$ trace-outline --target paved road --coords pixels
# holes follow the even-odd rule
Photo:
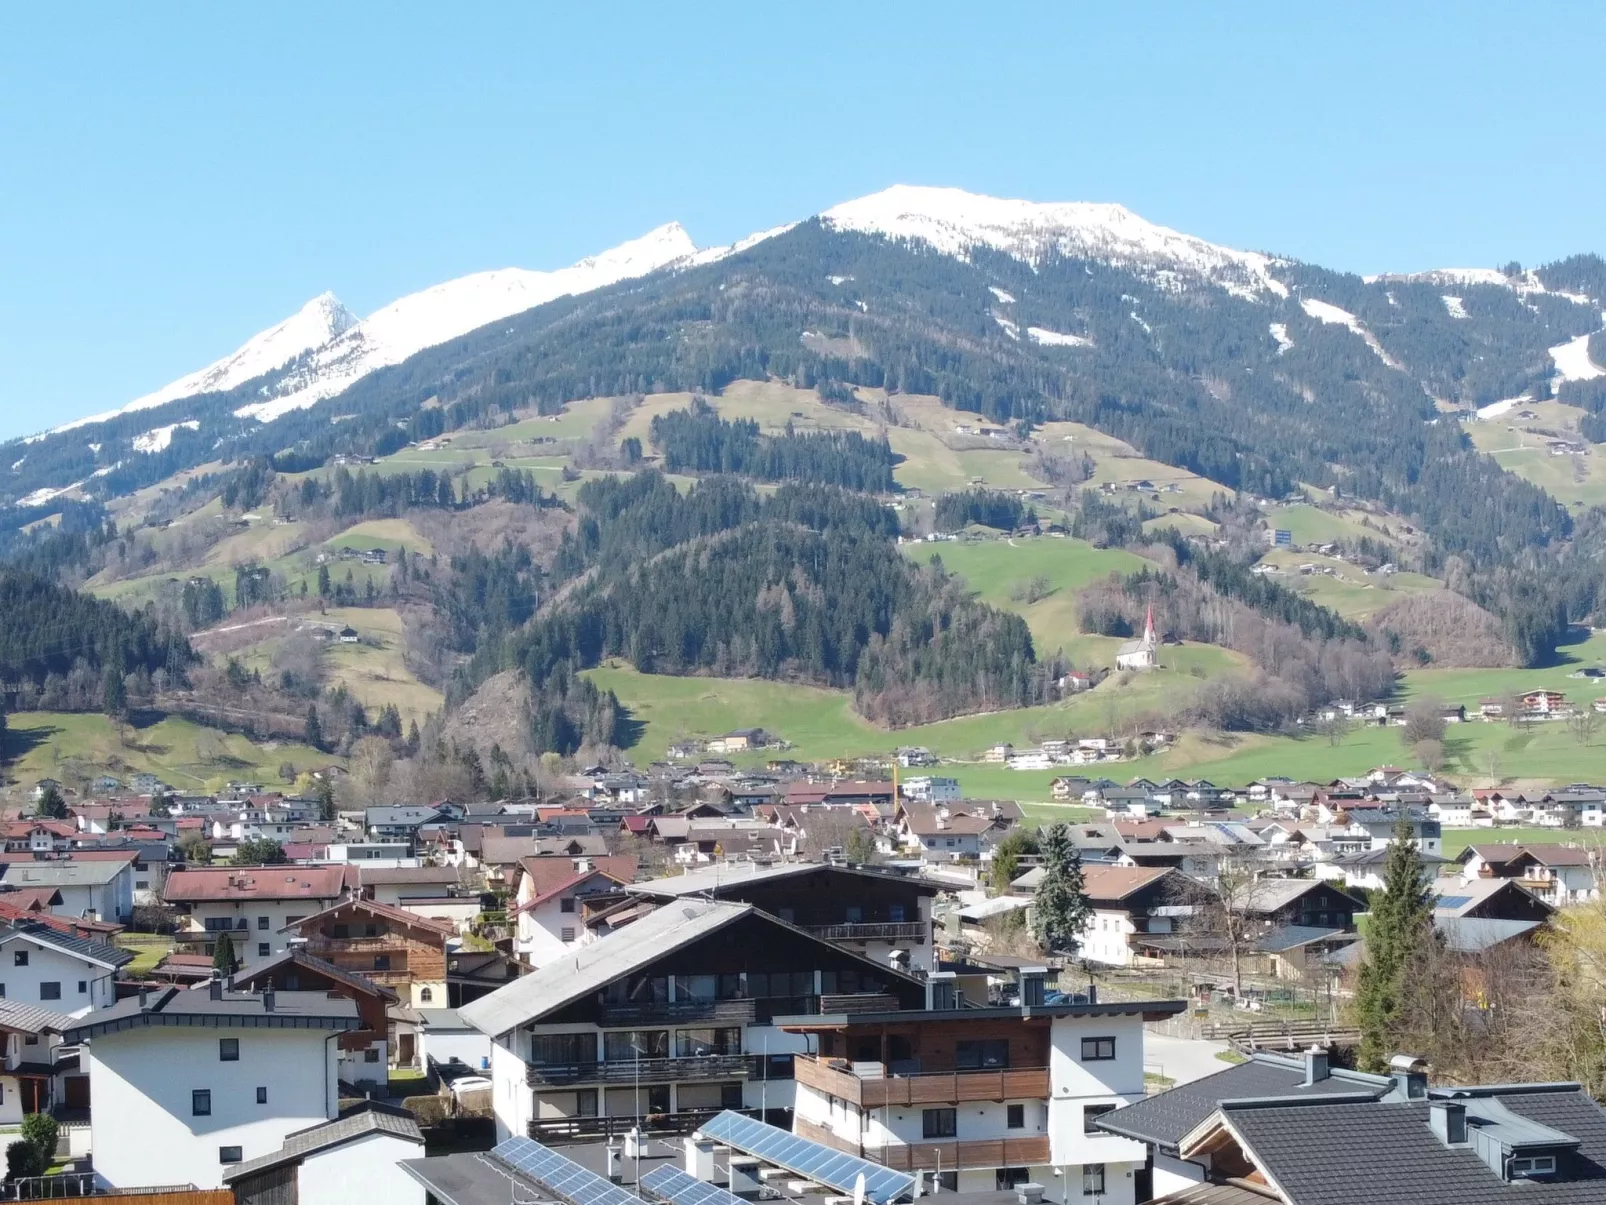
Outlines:
[[[1171,1037],[1158,1034],[1152,1031],[1145,1031],[1144,1063],[1146,1072],[1155,1072],[1183,1084],[1225,1069],[1229,1065],[1216,1057],[1217,1053],[1229,1050],[1228,1043],[1222,1042]]]

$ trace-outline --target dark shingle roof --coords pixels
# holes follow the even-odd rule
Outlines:
[[[116,969],[134,961],[134,953],[106,942],[62,932],[56,927],[42,921],[16,920],[9,927],[0,928],[0,944],[19,938],[66,952],[88,961]]]
[[[1249,1061],[1155,1095],[1104,1116],[1097,1124],[1110,1131],[1173,1151],[1181,1139],[1212,1114],[1222,1101],[1294,1095],[1329,1095],[1371,1091],[1380,1094],[1388,1090],[1387,1079],[1338,1070],[1310,1087],[1302,1087],[1306,1074],[1303,1059],[1258,1053]]]
[[[1272,1180],[1281,1188],[1291,1205],[1362,1205],[1371,1201],[1396,1205],[1493,1205],[1517,1200],[1531,1205],[1601,1205],[1606,1196],[1606,1113],[1574,1085],[1495,1094],[1494,1099],[1521,1117],[1546,1125],[1580,1140],[1581,1148],[1568,1177],[1554,1182],[1528,1181],[1506,1183],[1468,1147],[1445,1147],[1429,1129],[1429,1103],[1303,1103],[1264,1107],[1229,1106],[1225,1115]]]

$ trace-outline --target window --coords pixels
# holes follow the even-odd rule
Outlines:
[[[1524,1178],[1554,1174],[1556,1170],[1556,1158],[1552,1155],[1513,1158],[1510,1163],[1510,1173],[1513,1178]]]
[[[572,896],[567,896],[560,899],[560,912],[572,914],[576,911],[576,898]]]
[[[235,1164],[243,1161],[243,1150],[241,1146],[220,1146],[219,1151],[220,1164]]]
[[[927,1139],[955,1137],[957,1132],[957,1110],[952,1108],[923,1109],[922,1118],[923,1137]]]
[[[220,1038],[219,1043],[219,1055],[220,1061],[239,1061],[239,1040],[235,1038]]]
[[[4,999],[6,996],[5,985],[2,983],[0,983],[0,999]]]
[[[676,1034],[676,1057],[687,1058],[721,1055],[741,1055],[741,1028],[728,1028],[679,1030]]]
[[[902,923],[905,919],[905,905],[901,903],[891,903],[888,909],[889,920],[894,923]]]
[[[957,1070],[997,1069],[1009,1067],[1009,1048],[1007,1039],[967,1040],[955,1042],[955,1066]]]
[[[1114,1104],[1085,1105],[1083,1112],[1083,1134],[1095,1135],[1105,1133],[1096,1126],[1097,1119],[1117,1108]]]
[[[1105,1165],[1101,1163],[1084,1165],[1083,1170],[1083,1195],[1105,1194]]]
[[[420,988],[419,996],[420,1002],[425,1004],[432,1003],[433,999],[433,993],[432,988],[426,987]]]
[[[135,890],[149,890],[149,880],[135,880]]]
[[[80,980],[77,984],[77,989],[79,994],[87,994],[88,988],[88,982],[84,980]]]
[[[1029,1169],[1022,1167],[1005,1167],[996,1169],[995,1178],[995,1190],[1004,1191],[1012,1190],[1017,1186],[1028,1182],[1030,1178]]]
[[[576,930],[572,927],[563,927],[560,931],[560,940],[566,943],[572,943],[576,938]]]
[[[271,947],[270,943],[260,941],[257,945],[257,957],[262,958],[270,957],[271,952]]]
[[[845,911],[845,917],[846,923],[855,924],[863,922],[863,909],[861,905],[847,905]]]
[[[268,1103],[267,1086],[258,1086],[256,1089],[256,1103],[260,1105]]]
[[[332,937],[336,939],[345,939],[350,937],[350,926],[346,924],[335,924],[332,928]]]
[[[267,931],[270,927],[270,919],[267,915],[257,916],[257,921],[256,926],[259,931]]]
[[[192,1116],[211,1116],[211,1095],[210,1090],[192,1090]]]
[[[19,950],[14,952],[14,966],[29,966],[29,952],[26,950]]]
[[[40,997],[41,1001],[50,1000],[61,1000],[61,985],[59,981],[48,981],[40,983]]]
[[[1006,1110],[1006,1128],[1011,1129],[1024,1129],[1025,1123],[1024,1104],[1008,1104]],[[1005,1187],[1012,1187],[1011,1184]]]
[[[1081,1061],[1109,1061],[1115,1059],[1115,1037],[1094,1037],[1081,1039]]]
[[[373,961],[373,969],[377,971],[387,971],[391,969],[391,960],[390,955],[375,955]]]
[[[369,1048],[364,1051],[364,1061],[368,1063],[377,1063],[379,1060],[379,1051],[375,1048]]]

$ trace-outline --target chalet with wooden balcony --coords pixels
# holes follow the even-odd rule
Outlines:
[[[1558,907],[1598,898],[1595,863],[1587,849],[1543,842],[1523,845],[1482,844],[1469,846],[1459,857],[1462,877],[1469,882],[1480,879],[1513,879],[1546,903]]]
[[[634,884],[626,889],[635,896],[662,901],[686,898],[709,898],[751,904],[818,937],[842,945],[877,962],[905,970],[930,971],[934,965],[932,901],[942,888],[918,878],[853,867],[807,863],[765,864],[742,862],[701,868],[687,873]]]
[[[396,991],[404,1002],[418,1008],[443,1007],[447,1000],[446,942],[456,934],[453,925],[426,919],[409,911],[369,899],[347,898],[320,912],[288,924],[284,930],[304,951],[342,970]]]
[[[462,1018],[492,1039],[493,1099],[499,1135],[524,1134],[546,1142],[622,1132],[640,1123],[656,1131],[686,1131],[721,1108],[755,1109],[787,1121],[793,1095],[792,1058],[809,1047],[803,1035],[785,1032],[771,1023],[776,1016],[833,1014],[859,1008],[886,1010],[920,1006],[924,989],[917,980],[745,903],[678,899],[653,908],[649,900],[625,901],[638,917],[459,1010]]]
[[[1046,990],[1046,971],[1027,968],[1020,975],[1021,1005],[969,1008],[954,990],[952,975],[941,971],[927,979],[928,1001],[923,1008],[777,1019],[779,1028],[808,1037],[814,1050],[795,1059],[794,1133],[892,1168],[938,1177],[949,1190],[982,1192],[1030,1181],[1044,1186],[1106,1184],[1107,1199],[1131,1199],[1131,1180],[1147,1156],[1141,1144],[1104,1133],[1094,1123],[1107,1112],[1143,1098],[1143,1023],[1176,1015],[1186,1007],[1182,1001],[1072,1002]]]

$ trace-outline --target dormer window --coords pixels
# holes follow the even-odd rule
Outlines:
[[[1527,1179],[1554,1175],[1557,1169],[1557,1161],[1554,1155],[1514,1156],[1509,1163],[1509,1174],[1512,1179]]]

